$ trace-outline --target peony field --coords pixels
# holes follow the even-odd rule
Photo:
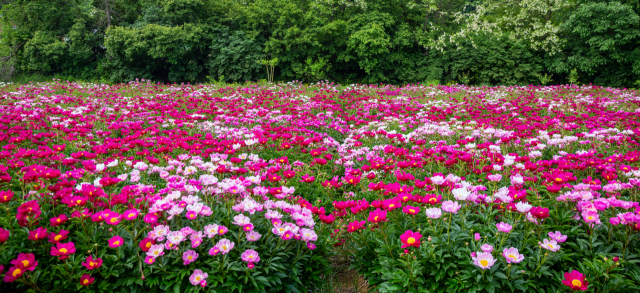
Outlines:
[[[56,80],[21,84],[0,84],[0,292],[402,292],[541,292],[640,292],[640,91],[588,85],[522,86],[408,85],[315,83],[163,84],[142,79],[113,85]]]

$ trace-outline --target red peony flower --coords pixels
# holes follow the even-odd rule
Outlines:
[[[80,279],[80,284],[83,286],[88,286],[94,283],[95,280],[96,279],[87,274],[83,274]]]

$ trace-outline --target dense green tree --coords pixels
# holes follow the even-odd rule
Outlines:
[[[632,0],[611,1],[607,0],[450,0],[171,0],[0,0],[0,68],[9,61],[18,71],[28,74],[58,75],[108,80],[114,82],[143,78],[166,82],[221,80],[229,82],[264,79],[268,74],[260,62],[278,59],[274,74],[276,80],[312,82],[325,79],[341,82],[386,83],[413,83],[437,80],[442,83],[457,82],[476,84],[520,84],[539,83],[539,74],[554,74],[554,82],[563,83],[573,69],[580,77],[579,82],[618,86],[640,86],[640,5]]]
[[[631,5],[614,2],[607,3],[601,2],[597,3],[584,3],[577,8],[563,25],[567,42],[564,52],[551,64],[550,69],[556,73],[566,74],[573,69],[577,70],[582,82],[591,82],[615,86],[623,86],[632,84],[640,79],[640,18]]]

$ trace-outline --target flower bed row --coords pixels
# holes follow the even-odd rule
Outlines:
[[[347,87],[332,84],[216,87],[201,85],[163,85],[139,81],[114,86],[56,82],[2,87],[0,106],[0,273],[3,279],[0,289],[36,292],[74,290],[102,292],[122,291],[303,292],[322,290],[331,270],[330,257],[343,254],[352,257],[351,265],[379,292],[553,292],[561,290],[590,290],[596,292],[631,292],[639,289],[640,269],[637,265],[640,208],[638,202],[640,183],[640,99],[637,92],[588,86],[478,88],[410,85],[403,87],[354,85]]]

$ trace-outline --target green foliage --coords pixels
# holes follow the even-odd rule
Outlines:
[[[113,81],[131,80],[137,78],[144,78],[151,79],[160,77],[164,82],[178,82],[198,79],[203,72],[206,59],[205,53],[209,46],[211,35],[210,27],[200,25],[188,24],[181,26],[170,27],[153,24],[149,24],[141,29],[122,27],[112,27],[107,30],[108,36],[105,41],[105,46],[113,58],[111,69],[113,73],[111,77]]]
[[[596,2],[582,4],[571,15],[563,25],[567,35],[567,48],[562,57],[555,61],[550,67],[553,72],[568,73],[570,69],[574,68],[583,75],[583,82],[592,82],[596,84],[619,86],[628,86],[637,80],[640,72],[640,18],[632,6],[618,2]]]
[[[467,80],[472,81],[476,84],[498,84],[503,85],[526,84],[537,84],[536,74],[543,71],[543,57],[539,54],[528,49],[525,43],[511,40],[507,38],[497,38],[491,35],[478,35],[472,40],[476,45],[475,49],[470,43],[464,43],[463,47],[442,52],[432,50],[431,66],[433,74],[429,78],[447,81],[456,80],[461,81],[466,76]],[[441,69],[442,75],[437,74]]]
[[[568,79],[571,84],[577,84],[578,82],[579,77],[577,73],[577,68],[576,70],[575,68],[571,70],[570,74]]]
[[[545,85],[552,81],[552,75],[547,75],[546,73],[543,75],[540,74],[536,75],[540,81],[540,84]]]
[[[296,80],[311,82],[327,79],[342,82],[406,84],[432,80],[448,83],[455,80],[466,84],[539,84],[538,75],[556,74],[555,83],[568,83],[571,70],[576,69],[577,82],[629,87],[640,82],[640,7],[633,1],[582,0],[578,3],[534,1],[528,6],[516,1],[458,1],[422,0],[401,1],[291,0],[255,0],[243,2],[208,0],[108,0],[109,12],[103,0],[86,0],[36,1],[16,0],[2,6],[0,21],[4,29],[0,33],[0,58],[11,59],[17,70],[25,74],[62,75],[118,81],[145,78],[163,82],[204,81],[209,76],[231,82],[262,79],[287,81]],[[278,66],[265,72],[256,61],[278,58]]]
[[[316,82],[322,80],[326,78],[326,72],[330,69],[331,65],[327,61],[325,58],[320,57],[315,63],[311,58],[308,58],[303,66],[298,66],[294,69],[297,73],[301,73],[304,77],[304,81]]]
[[[209,73],[224,79],[226,82],[236,82],[253,81],[261,79],[264,75],[261,71],[261,67],[258,61],[262,59],[263,55],[261,42],[254,38],[250,38],[244,31],[232,31],[225,28],[218,31],[212,42],[211,48],[206,65]]]

